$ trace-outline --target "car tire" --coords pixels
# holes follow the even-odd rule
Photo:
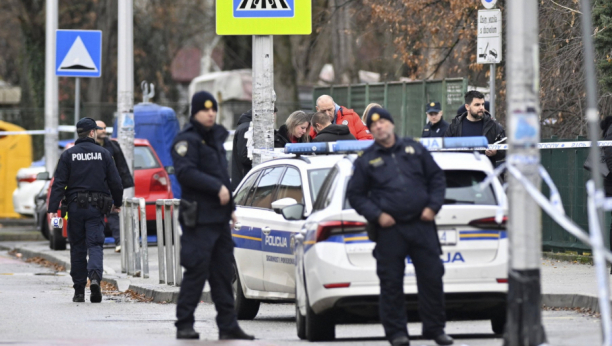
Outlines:
[[[46,240],[50,240],[50,234],[48,226],[47,218],[46,214],[42,216],[40,221],[41,227],[40,225],[41,232],[43,236]]]
[[[506,322],[506,314],[500,314],[491,318],[491,323],[492,329],[495,334],[500,335],[504,334]]]
[[[260,301],[258,300],[249,299],[244,296],[240,279],[237,269],[237,265],[234,265],[234,274],[233,287],[235,302],[235,310],[237,314],[237,320],[253,320],[256,316],[258,312],[260,305]]]
[[[335,322],[330,312],[328,312],[321,314],[317,314],[311,309],[307,292],[306,295],[306,308],[307,312],[305,320],[306,334],[308,341],[314,342],[315,341],[333,341],[335,338]]]
[[[63,237],[61,228],[54,228],[50,233],[50,249],[57,251],[66,250],[66,239]]]
[[[306,326],[306,317],[302,315],[299,309],[297,299],[296,300],[295,306],[296,316],[296,321],[297,335],[299,339],[303,340],[307,339]],[[297,298],[297,293],[296,296]]]

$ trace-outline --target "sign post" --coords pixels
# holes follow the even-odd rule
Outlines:
[[[101,77],[102,36],[102,32],[98,30],[56,30],[56,66],[55,68],[56,76],[75,77],[75,101],[74,120],[75,126],[79,119],[80,115],[80,77],[97,78]]]
[[[58,25],[58,0],[46,0],[46,31],[45,54],[45,98],[44,105],[45,127],[44,141],[45,165],[46,169],[49,174],[53,174],[55,170],[58,159],[58,117],[59,109],[58,86],[58,78],[55,74],[56,67],[55,66],[55,35]]]
[[[253,149],[257,149],[253,155],[253,165],[261,163],[261,150],[274,150],[274,108],[275,96],[273,82],[274,78],[273,61],[273,35],[309,35],[312,30],[311,2],[298,0],[216,0],[216,30],[218,35],[253,35],[253,82],[252,105],[253,119],[252,124],[253,132]]]
[[[501,10],[497,9],[490,9],[488,10],[478,10],[478,30],[477,53],[477,64],[490,64],[490,111],[491,115],[495,120],[495,84],[496,64],[502,62],[502,17]],[[485,7],[490,8],[494,7],[494,0],[482,0]]]

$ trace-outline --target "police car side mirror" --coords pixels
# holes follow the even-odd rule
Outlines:
[[[303,219],[304,209],[305,208],[303,204],[296,204],[294,205],[288,206],[282,209],[281,213],[286,220],[293,221],[301,220]]]
[[[37,180],[45,181],[50,180],[50,176],[49,172],[41,172],[37,174],[36,179]]]
[[[282,198],[271,203],[271,207],[276,213],[281,214],[281,210],[285,208],[286,207],[298,204],[298,203],[295,199],[291,198]]]
[[[165,170],[169,175],[174,174],[175,174],[175,170],[174,166],[164,166]]]

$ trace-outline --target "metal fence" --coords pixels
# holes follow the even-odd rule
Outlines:
[[[405,136],[420,137],[423,127],[426,123],[426,106],[432,102],[440,102],[446,119],[450,119],[455,115],[458,108],[464,104],[464,96],[467,91],[468,81],[463,78],[406,82],[396,82],[334,86],[326,87],[315,87],[313,91],[313,110],[317,97],[326,94],[332,96],[335,102],[340,105],[354,110],[361,116],[369,103],[377,103],[388,109],[395,119],[396,131],[399,135]]]
[[[159,272],[159,283],[178,286],[181,284],[183,275],[182,269],[180,263],[180,240],[181,230],[178,219],[180,199],[160,199],[156,201],[156,215],[157,237]]]
[[[120,243],[122,244],[121,259],[121,264],[122,272],[137,277],[141,276],[149,279],[148,248],[146,213],[146,206],[144,198],[129,198],[124,200],[120,220]]]

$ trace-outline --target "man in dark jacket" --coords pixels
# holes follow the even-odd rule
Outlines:
[[[443,112],[441,106],[439,102],[431,102],[428,106],[426,113],[428,121],[423,130],[421,137],[427,138],[428,137],[443,137],[449,125],[443,118]]]
[[[474,90],[468,92],[465,96],[465,102],[466,112],[454,118],[443,137],[460,137],[483,136],[487,138],[489,144],[493,144],[500,141],[506,137],[505,132],[502,126],[492,118],[489,114],[485,112],[485,107],[484,94]],[[505,151],[501,150],[487,150],[484,152],[495,168],[497,161],[505,159]]]
[[[347,125],[342,125],[332,124],[327,114],[320,112],[316,112],[313,116],[311,123],[312,123],[312,127],[318,135],[311,141],[316,142],[334,142],[340,140],[355,140],[356,138],[351,134],[349,129]]]
[[[376,142],[368,148],[354,161],[354,172],[347,189],[347,197],[354,209],[368,220],[369,225],[376,229],[376,246],[373,254],[377,262],[377,272],[380,282],[380,317],[387,338],[393,346],[409,346],[406,311],[404,307],[405,298],[403,290],[406,256],[410,257],[415,269],[418,291],[419,314],[423,322],[422,334],[425,338],[434,339],[438,345],[450,345],[454,342],[444,331],[446,319],[442,277],[445,271],[440,258],[441,250],[435,224],[435,216],[443,204],[446,186],[444,173],[427,150],[419,143],[409,138],[400,138],[395,135],[393,119],[386,109],[375,107],[370,110],[366,123]]]
[[[134,187],[134,180],[130,171],[123,153],[118,142],[109,139],[106,130],[106,124],[102,121],[98,120],[96,123],[99,129],[97,129],[97,136],[96,143],[108,150],[114,161],[122,181],[122,185],[124,189]],[[107,221],[115,242],[115,252],[120,252],[121,248],[120,241],[120,233],[119,214],[115,212],[112,212],[107,215]]]
[[[185,269],[177,304],[177,319],[176,323],[178,339],[198,339],[199,335],[194,329],[194,312],[200,300],[205,283],[208,279],[217,314],[216,322],[219,329],[219,339],[254,339],[239,327],[235,310],[232,283],[234,273],[233,264],[233,242],[229,223],[236,224],[235,205],[230,190],[230,179],[227,165],[226,152],[223,145],[228,136],[228,131],[222,126],[215,123],[217,112],[217,102],[210,93],[202,91],[193,95],[189,122],[181,132],[175,137],[171,153],[177,178],[181,186],[182,196],[179,213],[179,220],[182,229],[180,263]]]

